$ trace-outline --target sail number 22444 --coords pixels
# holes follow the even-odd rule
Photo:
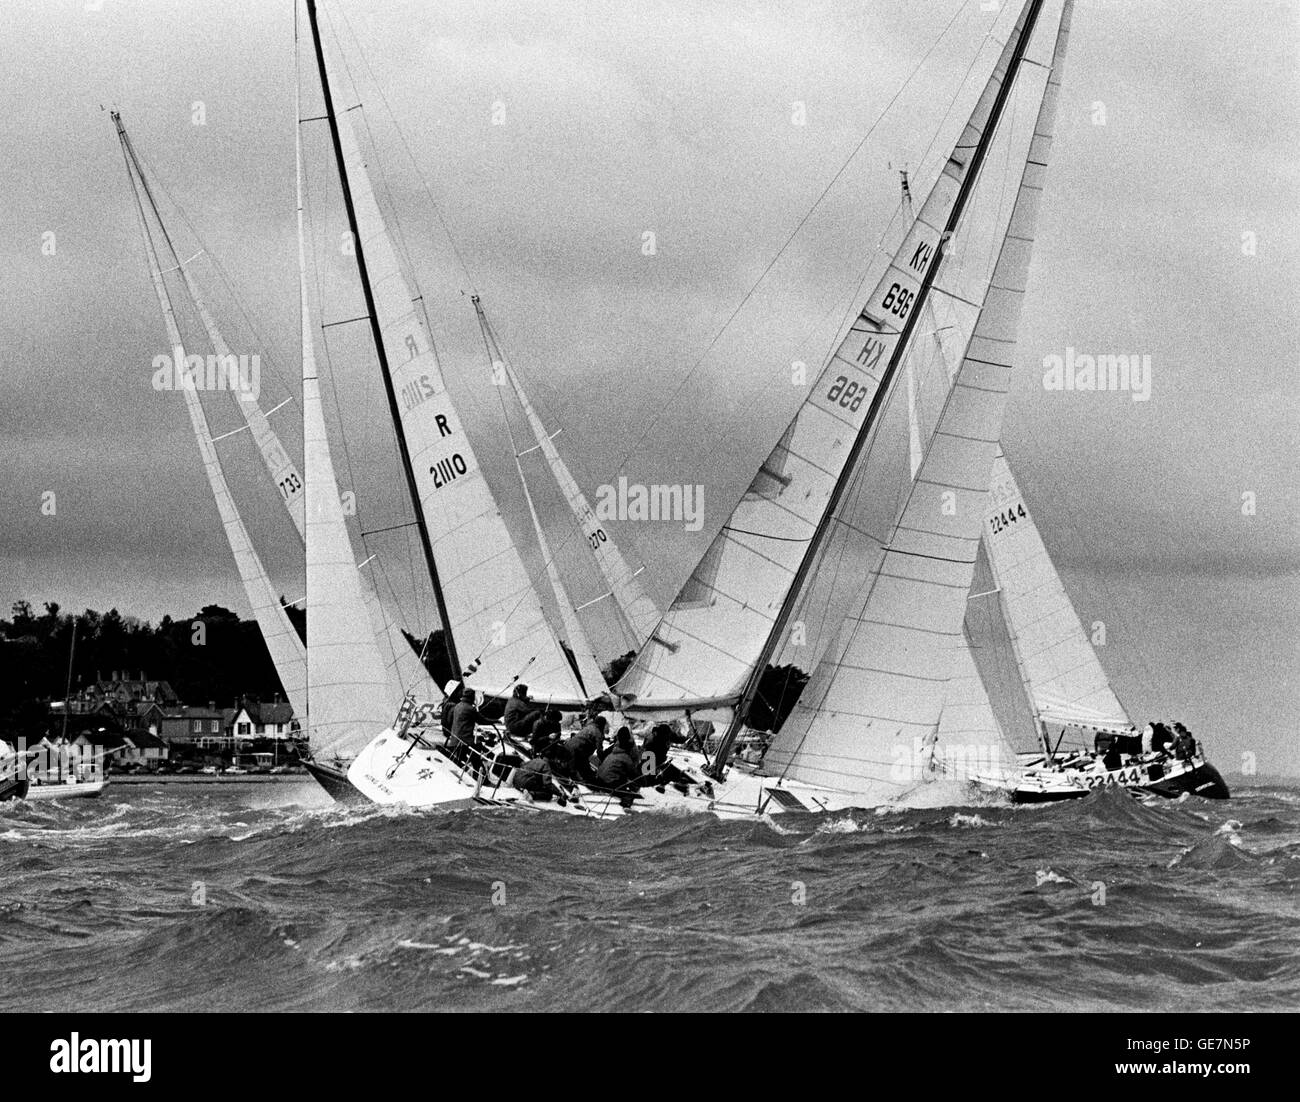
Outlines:
[[[1019,503],[991,516],[989,520],[993,533],[997,534],[1014,524],[1020,519],[1026,519],[1027,515],[1023,503]]]

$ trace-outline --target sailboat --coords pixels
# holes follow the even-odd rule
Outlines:
[[[99,797],[108,782],[107,757],[119,750],[120,746],[107,751],[91,743],[85,747],[85,760],[81,760],[83,751],[68,742],[68,713],[74,665],[77,623],[74,619],[71,633],[68,668],[63,705],[62,733],[57,744],[45,739],[35,749],[17,750],[0,738],[0,802],[11,799],[25,799],[30,802],[71,798]]]
[[[1014,802],[1037,803],[1082,797],[1095,789],[1113,786],[1173,798],[1188,792],[1205,798],[1229,798],[1229,789],[1196,740],[1182,734],[1169,745],[1152,745],[1157,727],[1140,734],[1112,687],[1046,549],[1040,533],[1003,453],[995,459],[988,509],[965,625],[977,684],[971,687],[984,693],[985,734],[994,729],[1011,751],[1010,767],[974,773],[971,778],[982,787],[1009,796]]]
[[[708,716],[727,724],[716,749],[674,756],[691,781],[684,792],[642,790],[634,807],[693,806],[725,817],[879,804],[952,779],[938,748],[960,711],[956,688],[970,692],[973,712],[994,711],[968,635],[968,615],[992,566],[984,532],[1014,348],[1068,35],[1072,0],[1026,0],[963,130],[917,213],[910,208],[901,242],[792,419],[672,605],[660,617],[611,543],[592,530],[593,514],[502,356],[478,300],[474,301],[490,361],[501,366],[558,485],[596,557],[636,658],[611,693],[629,717]],[[554,623],[508,532],[451,400],[429,336],[398,262],[346,113],[335,112],[314,1],[307,6],[324,104],[328,124],[372,335],[452,664],[469,686],[499,697],[526,678],[536,700],[576,709],[606,688],[546,539],[515,445],[516,467],[561,622]],[[304,481],[323,487],[317,508],[307,507],[308,609],[325,609],[321,639],[309,631],[305,668],[320,641],[315,716],[342,708],[347,738],[364,741],[347,770],[349,784],[376,802],[447,808],[530,804],[505,782],[518,758],[502,740],[480,770],[463,769],[442,754],[430,711],[407,692],[394,722],[387,722],[374,636],[358,611],[354,561],[340,517],[314,367],[305,289],[303,298]],[[810,672],[807,686],[761,760],[730,764],[765,671],[784,655]],[[967,287],[950,258],[982,207],[993,210],[995,264]],[[563,811],[605,819],[629,810],[608,794],[577,790]],[[1002,209],[1006,183],[984,167],[996,159],[1020,173],[1008,213]],[[1016,665],[1024,689],[1027,649]],[[1056,715],[1040,706],[1034,723]],[[1006,156],[989,157],[996,140]]]
[[[943,695],[973,570],[985,498],[1011,371],[1010,363],[1068,30],[1069,2],[1029,0],[1009,35],[958,142],[879,280],[780,439],[674,603],[660,619],[613,692],[628,715],[705,714],[727,719],[727,729],[712,759],[689,760],[712,775],[695,793],[715,813],[755,814],[767,808],[811,809],[879,802],[901,787],[889,770],[895,746],[937,730]],[[814,649],[811,680],[758,770],[726,768],[766,666],[782,645],[796,610],[815,607],[825,627]],[[1008,146],[1007,163],[1023,166],[1011,211],[1004,219],[997,262],[975,293],[960,294],[943,282],[945,253],[971,205],[996,133]],[[928,351],[916,321],[937,305],[966,340],[957,370],[931,377],[924,455],[896,470],[892,445],[899,409],[907,442],[906,391],[896,385]],[[386,731],[359,757],[351,775],[360,788],[370,782],[383,798],[437,805],[443,797],[422,786],[409,746]],[[1014,90],[1036,119],[1032,130],[1003,122]],[[983,189],[1001,201],[1002,179]]]
[[[308,664],[310,652],[288,620],[231,492],[197,387],[181,375],[181,386],[204,467],[247,597],[286,695],[299,716],[308,717],[308,731],[315,757],[304,764],[334,799],[363,799],[346,780],[346,770],[356,749],[370,738],[370,732],[331,712],[331,701],[320,702],[313,718],[310,709],[321,679],[310,685]],[[189,362],[165,274],[179,270],[183,283],[181,290],[200,318],[211,348],[219,360],[233,362],[230,349],[201,293],[190,265],[197,255],[182,259],[164,220],[136,150],[118,112],[112,113],[137,209],[149,269],[172,346],[176,372],[202,369],[202,356]],[[265,473],[276,489],[305,552],[309,522],[307,485],[253,393],[231,386],[230,393],[263,462]],[[375,587],[361,580],[358,619],[388,645],[382,657],[386,718],[394,715],[407,691],[429,696],[435,692],[424,666],[403,637],[399,620],[388,613]],[[304,345],[304,367],[315,375],[309,342]],[[332,469],[327,465],[320,476],[335,486]],[[325,639],[316,654],[323,657],[329,644]],[[160,251],[171,262],[165,271]]]

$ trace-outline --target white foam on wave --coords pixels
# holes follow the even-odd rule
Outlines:
[[[852,834],[857,833],[865,829],[863,825],[851,817],[844,817],[831,820],[820,824],[815,832],[817,834]]]
[[[890,801],[890,806],[899,809],[931,809],[956,806],[966,806],[982,802],[977,789],[969,781],[953,778],[944,778],[920,784],[899,795]]]
[[[1225,822],[1214,832],[1214,836],[1222,836],[1230,844],[1240,849],[1243,845],[1239,832],[1243,827],[1242,821],[1230,819]]]

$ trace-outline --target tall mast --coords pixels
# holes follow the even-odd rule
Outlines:
[[[721,741],[710,769],[719,777],[725,768],[728,753],[754,700],[762,677],[787,626],[808,575],[817,557],[846,487],[856,472],[858,458],[874,430],[881,409],[892,392],[894,380],[945,254],[945,245],[957,228],[1015,80],[1015,76],[1026,47],[1032,37],[1042,0],[1030,0],[1025,22],[977,145],[935,249],[935,259],[928,267],[917,293],[917,300],[905,319],[899,338],[878,386],[873,394],[864,420],[794,576],[786,597],[773,623],[761,652],[751,671],[727,730]]]
[[[452,670],[459,675],[461,670],[430,537],[421,506],[408,446],[392,381],[369,278],[337,123],[318,24],[315,0],[306,1],[323,96],[324,106],[339,172],[342,194],[355,250],[357,264],[373,340],[390,409],[390,414],[398,443],[405,478],[442,626],[445,648]]]

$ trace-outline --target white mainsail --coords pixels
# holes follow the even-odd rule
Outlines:
[[[1038,718],[1048,722],[1127,729],[1132,722],[1115,693],[1056,570],[1004,456],[999,452],[993,464],[992,488],[985,522],[985,537],[992,574],[1001,593],[1007,621],[1014,641],[1016,656]]]
[[[472,299],[479,318],[479,323],[489,347],[499,350],[493,358],[493,367],[510,385],[523,411],[536,442],[536,446],[546,460],[556,484],[569,506],[588,549],[607,585],[625,645],[630,650],[636,650],[648,639],[660,616],[658,608],[645,592],[640,580],[640,571],[633,571],[605,527],[598,518],[556,447],[553,435],[548,433],[507,359],[502,355],[479,298],[476,294]]]
[[[765,768],[788,778],[864,794],[869,801],[884,801],[924,779],[915,767],[918,751],[935,742],[955,653],[965,646],[962,631],[993,461],[1001,431],[1019,315],[1027,279],[1035,218],[1047,161],[1069,25],[1070,2],[1057,0],[1033,29],[1013,78],[1018,95],[1040,100],[1035,123],[1022,155],[1024,170],[978,321],[918,472],[876,566],[867,576],[832,648],[823,657],[768,752]],[[849,529],[861,528],[851,502],[834,520]],[[865,494],[889,493],[889,487],[875,487],[867,477]]]
[[[940,243],[1033,4],[1022,13],[961,135],[936,182],[850,331],[817,377],[801,407],[685,586],[615,690],[644,704],[696,707],[736,703],[759,662],[867,417],[921,287],[940,248]]]
[[[305,648],[277,597],[231,495],[194,382],[188,375],[180,389],[184,396],[209,485],[248,600],[289,701],[300,716],[307,712]],[[137,208],[152,281],[159,300],[177,372],[187,357],[149,227],[141,192],[143,181],[118,115],[114,116]]]
[[[585,699],[573,669],[548,624],[524,563],[513,543],[450,396],[428,333],[421,323],[372,188],[346,111],[337,114],[337,127],[379,327],[383,337],[392,385],[401,402],[400,416],[408,446],[422,514],[431,537],[449,621],[444,627],[456,640],[467,684],[493,695],[507,695],[514,683],[526,681],[539,701],[578,703]]]
[[[349,538],[330,452],[316,362],[307,291],[301,171],[301,149],[299,141],[297,211],[301,320],[303,441],[306,476],[305,499],[306,606],[308,639],[306,648],[308,712],[313,757],[354,757],[396,714],[393,686],[370,624],[365,591]]]

